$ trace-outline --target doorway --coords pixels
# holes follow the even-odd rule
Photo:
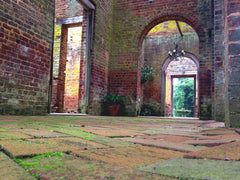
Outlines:
[[[67,28],[67,35],[68,33],[67,42],[67,58],[66,62],[65,79],[64,100],[64,109],[63,111],[68,113],[72,112],[76,113],[80,110],[78,110],[79,91],[79,87],[80,69],[80,61],[81,57],[80,56],[81,48],[82,30],[82,26],[78,26],[74,27],[71,27]]]
[[[54,38],[53,54],[52,73],[50,93],[51,99],[49,102],[49,112],[56,113],[81,113],[88,114],[88,106],[90,80],[90,63],[93,34],[94,13],[95,7],[89,0],[84,1],[72,0],[71,1],[55,2],[55,15]]]
[[[192,76],[172,76],[172,111],[173,117],[194,117],[195,112],[194,114],[195,109],[194,107],[195,103],[195,99],[196,83],[196,76],[190,77]]]
[[[199,65],[198,61],[196,57],[186,52],[186,56],[178,61],[174,61],[170,59],[167,59],[163,66],[162,75],[162,83],[163,89],[162,94],[165,109],[165,116],[186,117],[198,117],[198,93],[199,77],[198,73]]]

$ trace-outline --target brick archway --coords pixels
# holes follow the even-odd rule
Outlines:
[[[147,37],[149,37],[148,32],[156,26],[165,22],[169,23],[173,21],[178,21],[186,25],[183,25],[193,29],[190,31],[184,31],[190,33],[194,33],[194,38],[198,44],[197,48],[196,46],[197,51],[192,51],[189,45],[188,49],[184,49],[185,51],[189,51],[188,56],[194,56],[191,54],[197,54],[191,59],[197,59],[199,58],[194,58],[199,55],[199,36],[196,30],[201,31],[201,29],[196,26],[192,27],[193,22],[183,17],[179,16],[171,15],[173,16],[165,16],[157,18],[147,25],[141,35],[139,42],[139,55],[138,64],[139,62],[138,74],[139,80],[141,76],[141,68],[146,62],[146,54],[149,54],[148,49],[146,53],[146,47],[143,47],[146,42],[146,41],[143,40]],[[165,114],[164,111],[164,102],[163,98],[165,94],[160,91],[163,91],[163,79],[159,78],[157,78],[159,79],[153,82],[147,90],[144,89],[140,83],[139,84],[138,93],[139,107],[141,103],[153,103],[158,106],[160,110],[162,115]],[[154,57],[147,55],[147,59],[151,58],[154,62],[160,65],[159,67],[155,67],[159,69],[161,66],[161,63],[164,64],[164,61],[167,66],[169,62],[168,61],[167,65],[165,59],[169,51],[167,46],[163,44],[156,44],[151,48],[156,48],[165,49],[160,52],[153,52],[154,56]],[[164,33],[159,40],[156,39],[156,41],[160,41],[162,42],[163,38],[165,38],[165,37]],[[161,77],[162,72],[158,69],[157,76]],[[198,64],[198,70],[199,68],[199,62],[200,61],[196,60],[196,64]],[[155,90],[154,95],[151,92],[148,96],[148,92],[150,92]],[[174,37],[175,35],[172,36],[172,32],[166,36],[170,36]],[[160,57],[161,58],[156,58],[156,55]],[[162,52],[166,50],[166,53]],[[153,38],[152,41],[155,41]],[[189,36],[185,36],[188,37],[189,39]]]
[[[199,119],[211,119],[213,110],[212,107],[213,96],[212,98],[213,89],[214,85],[212,80],[213,74],[212,76],[213,71],[212,62],[212,51],[211,53],[212,45],[212,38],[210,30],[208,31],[199,23],[198,16],[193,15],[186,18],[186,16],[174,15],[169,15],[165,14],[165,15],[158,16],[154,18],[148,18],[149,22],[142,31],[139,36],[138,47],[138,73],[137,96],[139,107],[142,102],[142,93],[143,91],[141,87],[140,76],[141,78],[141,68],[144,64],[143,49],[143,42],[149,31],[155,26],[165,21],[171,20],[175,20],[184,22],[191,26],[195,31],[198,37],[199,49],[199,53],[197,54],[193,53],[189,50],[190,53],[195,54],[199,62]]]
[[[198,116],[199,92],[199,61],[197,58],[197,57],[190,53],[186,52],[185,57],[194,62],[197,68],[197,72],[196,73],[184,74],[179,73],[170,75],[169,76],[172,81],[173,76],[174,77],[179,77],[183,78],[192,77],[194,78],[194,116],[196,117]],[[171,100],[169,110],[167,110],[166,99],[166,84],[167,78],[166,71],[169,65],[172,61],[172,59],[171,58],[167,58],[162,67],[162,79],[161,99],[161,107],[163,107],[162,111],[162,115],[163,114],[166,116],[170,115],[171,117],[173,114],[173,101],[172,103],[173,89],[172,91],[173,85],[171,80],[170,84],[170,90],[169,94],[171,97],[170,102]]]
[[[150,30],[157,25],[163,22],[171,20],[175,20],[184,22],[188,24],[195,30],[199,37],[200,38],[202,30],[203,31],[201,27],[197,24],[196,19],[191,19],[191,20],[182,16],[176,15],[168,15],[164,16],[156,17],[150,21],[150,23],[146,26],[145,27],[141,34],[139,38],[139,41],[138,46],[140,50],[142,48],[142,44],[144,39]]]

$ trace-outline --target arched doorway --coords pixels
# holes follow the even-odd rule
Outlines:
[[[148,33],[143,40],[141,60],[141,67],[152,67],[154,70],[154,75],[155,75],[153,80],[141,85],[141,91],[142,96],[141,103],[145,105],[146,104],[155,105],[158,111],[159,111],[158,115],[169,116],[173,116],[173,110],[171,107],[168,112],[165,104],[166,100],[166,71],[169,64],[173,60],[168,54],[169,51],[173,51],[177,44],[178,48],[186,52],[184,58],[177,62],[181,64],[184,59],[190,62],[194,65],[195,69],[195,73],[187,75],[193,78],[195,83],[194,88],[195,95],[194,100],[193,116],[197,117],[198,109],[198,91],[199,77],[198,72],[199,66],[199,62],[197,57],[199,56],[199,39],[198,35],[194,29],[190,25],[185,22],[176,20],[168,20],[154,26]],[[186,78],[186,74],[183,71],[179,75],[175,72],[175,76],[171,76],[170,81],[172,82],[174,78]],[[169,104],[170,108],[173,103],[172,98],[170,93]],[[170,83],[171,86],[174,83]]]
[[[170,58],[166,60],[162,68],[162,93],[161,91],[162,97],[162,107],[164,107],[164,116],[187,117],[198,117],[199,83],[199,62],[197,58],[192,54],[186,53],[184,58],[182,58],[177,61],[175,61]]]

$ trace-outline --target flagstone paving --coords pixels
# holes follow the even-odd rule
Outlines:
[[[26,171],[26,170],[21,167],[6,155],[4,153],[0,152],[0,179],[5,180],[17,180],[15,179],[24,180],[33,180],[36,178],[32,176]]]
[[[86,158],[99,160],[104,162],[122,167],[132,167],[143,166],[149,164],[151,164],[168,159],[179,157],[183,157],[184,153],[152,147],[136,145],[132,146],[123,148],[107,148],[95,150],[84,151],[82,150],[78,151],[74,150],[73,153]]]
[[[74,150],[84,149],[97,148],[106,148],[106,146],[99,144],[79,138],[73,137],[67,137],[65,138],[57,138],[37,139],[17,140],[6,140],[0,141],[2,148],[3,148],[8,152],[15,157],[24,156],[29,156],[46,153],[49,152],[70,152]]]
[[[93,116],[0,116],[0,145],[1,149],[0,156],[0,179],[85,179],[176,179],[180,178],[187,179],[220,179],[221,173],[227,175],[222,177],[229,179],[239,178],[239,162],[234,160],[240,160],[240,138],[239,129],[225,129],[223,123],[212,121],[202,121],[195,118],[171,118],[149,117],[115,117]],[[221,168],[214,167],[221,164]],[[217,162],[212,159],[219,159]],[[165,164],[170,166],[164,167]]]
[[[152,140],[152,136],[150,136],[151,139],[147,138],[138,137],[134,138],[122,138],[122,140],[131,141],[129,142],[138,143],[143,145],[147,145],[162,148],[174,150],[178,151],[187,152],[197,151],[200,150],[208,148],[204,146],[196,146],[189,144],[179,143],[168,141],[161,140],[155,139],[153,139]]]
[[[239,167],[240,169],[240,162],[228,161],[206,160],[188,159],[184,159],[178,158],[180,159],[173,159],[162,162],[157,163],[149,166],[139,168],[139,170],[158,174],[168,176],[173,176],[177,178],[186,179],[204,179],[225,180],[239,180],[240,178]]]
[[[211,159],[228,160],[240,160],[240,141],[235,142],[231,143],[230,143],[217,146],[203,150],[189,153],[190,154],[187,154],[183,157],[190,158],[200,158]]]

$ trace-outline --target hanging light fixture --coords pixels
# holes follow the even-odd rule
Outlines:
[[[183,59],[185,54],[184,50],[181,50],[181,52],[178,51],[178,44],[176,44],[175,49],[171,52],[170,50],[168,53],[169,57],[173,59],[174,61],[178,61],[179,59]]]
[[[180,59],[184,58],[185,53],[184,50],[181,50],[181,52],[178,51],[178,42],[179,42],[178,40],[175,44],[175,49],[173,49],[171,53],[171,51],[168,52],[169,57],[173,59],[174,61],[178,61]],[[181,41],[183,38],[183,34],[182,32],[178,21],[176,21],[176,24],[179,32],[181,36]]]

